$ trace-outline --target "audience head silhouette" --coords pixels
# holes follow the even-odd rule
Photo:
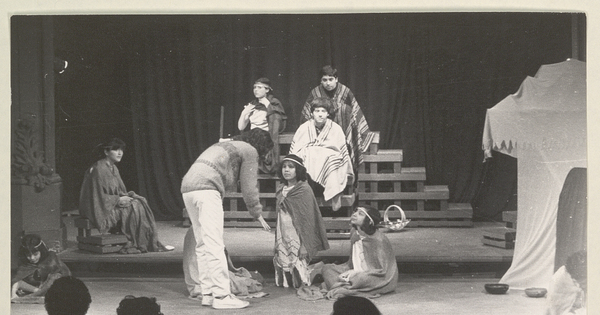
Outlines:
[[[45,308],[48,314],[49,315],[82,315],[86,314],[92,300],[88,288],[81,280],[71,276],[66,276],[58,279],[54,282],[45,295]]]
[[[346,296],[338,299],[333,305],[333,310],[332,315],[381,315],[381,313],[375,305],[368,299],[363,297],[355,296]]]
[[[160,309],[160,305],[156,302],[156,298],[152,297],[137,297],[130,295],[123,298],[119,304],[117,311],[117,315],[163,315]]]

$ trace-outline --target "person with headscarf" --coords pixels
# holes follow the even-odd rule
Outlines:
[[[312,118],[311,104],[314,99],[321,97],[325,97],[331,100],[333,104],[331,115],[331,119],[338,124],[339,124],[344,132],[348,149],[354,172],[357,173],[358,167],[363,161],[363,153],[367,151],[374,138],[374,133],[370,131],[368,124],[358,103],[352,91],[346,86],[338,81],[338,71],[330,65],[325,65],[320,72],[320,85],[314,88],[310,93],[302,109],[301,122],[309,120]]]
[[[259,165],[260,170],[266,173],[273,173],[277,171],[280,151],[279,146],[279,134],[285,130],[287,118],[284,108],[279,100],[272,95],[273,90],[270,79],[262,77],[256,80],[253,86],[254,99],[246,105],[242,111],[238,120],[238,130],[243,131],[250,129],[259,128],[269,132],[274,145],[272,150],[267,153]]]
[[[19,264],[16,273],[11,282],[11,299],[15,302],[19,302],[30,301],[30,303],[37,303],[35,297],[42,300],[45,294],[54,282],[61,277],[71,275],[69,268],[62,262],[54,251],[50,251],[39,235],[35,234],[28,234],[23,237],[21,241],[21,245],[18,252],[18,258]]]
[[[173,246],[165,246],[160,242],[153,213],[145,198],[132,191],[127,191],[116,165],[123,158],[125,144],[120,138],[114,138],[98,147],[101,158],[85,172],[80,194],[79,207],[80,214],[89,220],[98,229],[101,234],[120,233],[127,237],[128,243],[121,249],[120,253],[127,254],[136,254],[148,252],[160,252],[174,250]]]
[[[274,257],[273,261],[275,270],[275,282],[277,286],[289,287],[287,274],[291,276],[293,288],[298,288],[302,285],[310,285],[308,265],[313,257],[320,251],[329,249],[329,245],[324,222],[322,218],[318,204],[311,188],[307,182],[309,176],[300,157],[290,154],[284,158],[278,172],[279,177],[283,184],[277,189],[276,196],[277,221],[275,239]]]

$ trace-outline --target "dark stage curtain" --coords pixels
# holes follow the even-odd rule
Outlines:
[[[560,194],[557,214],[556,231],[556,238],[555,271],[566,263],[568,257],[572,254],[578,251],[587,249],[587,168],[573,168],[568,174],[566,178]]]
[[[483,164],[481,138],[486,110],[516,90],[527,75],[534,75],[541,65],[565,61],[571,54],[571,14],[488,13],[484,14],[447,13],[440,14],[244,15],[170,16],[138,16],[121,18],[119,24],[126,38],[120,48],[127,65],[136,160],[140,194],[147,197],[158,218],[179,218],[183,204],[179,191],[181,178],[201,151],[218,140],[220,106],[225,107],[224,136],[237,134],[236,123],[243,105],[252,99],[252,85],[255,79],[266,75],[273,83],[275,96],[281,100],[289,116],[287,131],[293,132],[299,124],[301,108],[310,90],[320,82],[318,72],[323,65],[332,63],[339,71],[339,80],[354,92],[372,130],[381,132],[381,148],[399,148],[404,150],[404,166],[426,166],[427,185],[449,185],[451,202],[473,202],[476,220],[497,218],[507,200],[515,200],[516,184],[516,161],[500,159]],[[511,186],[498,190],[498,183]],[[498,182],[490,176],[501,176]]]

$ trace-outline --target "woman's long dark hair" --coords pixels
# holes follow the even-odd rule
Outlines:
[[[49,256],[49,251],[46,245],[42,240],[40,236],[36,234],[28,234],[23,237],[21,241],[21,245],[19,249],[18,254],[19,263],[23,265],[26,264],[31,264],[26,256],[38,252],[42,253],[38,262],[38,263],[43,261]]]
[[[309,177],[309,176],[306,169],[303,165],[289,161],[291,163],[295,166],[296,172],[296,179],[299,181],[307,181]],[[282,161],[284,162],[281,162],[278,168],[277,173],[278,176],[283,183],[287,185],[288,184],[287,180],[284,179],[282,172],[283,167],[283,163],[287,161]]]

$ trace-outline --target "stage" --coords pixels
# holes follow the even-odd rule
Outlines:
[[[502,223],[475,223],[473,228],[410,228],[410,223],[403,231],[387,234],[393,245],[400,272],[398,288],[395,292],[373,300],[383,314],[397,314],[401,312],[420,314],[529,314],[542,312],[545,299],[529,299],[522,290],[511,290],[506,295],[491,295],[486,293],[483,287],[485,283],[496,283],[510,265],[513,255],[512,250],[484,245],[481,240],[484,229],[493,226],[503,226]],[[104,315],[114,314],[116,306],[125,295],[130,294],[156,297],[164,314],[216,314],[224,312],[200,306],[198,302],[188,299],[181,269],[183,239],[188,228],[181,227],[181,222],[157,222],[161,240],[165,243],[176,247],[173,252],[129,255],[113,254],[96,254],[77,249],[76,240],[77,231],[73,224],[75,216],[64,216],[63,220],[68,230],[68,248],[59,255],[71,268],[75,276],[80,277],[88,286],[93,297],[90,314]],[[229,313],[260,314],[300,313],[305,314],[327,314],[331,312],[333,301],[321,300],[310,302],[299,299],[294,290],[274,286],[272,265],[274,234],[255,228],[225,228],[225,242],[235,265],[245,267],[251,270],[259,270],[266,280],[264,291],[270,296],[250,300],[250,308]],[[319,253],[315,260],[346,261],[349,251],[349,240],[330,240],[331,249]],[[46,314],[42,305],[12,304],[11,314],[16,315]]]
[[[386,233],[394,249],[397,261],[402,270],[412,273],[467,273],[488,272],[500,276],[510,265],[514,250],[484,245],[482,241],[483,229],[495,226],[503,226],[503,223],[475,222],[472,228],[429,228],[419,227],[411,228],[410,224],[400,232]],[[168,252],[125,255],[121,254],[98,254],[78,249],[76,241],[77,230],[74,226],[74,220],[77,216],[62,216],[68,235],[67,248],[60,253],[60,258],[75,270],[100,271],[108,271],[121,268],[127,268],[133,272],[140,271],[140,265],[149,272],[156,269],[169,273],[181,273],[181,265],[183,254],[183,240],[188,228],[183,227],[180,221],[157,221],[160,240],[165,244],[176,246],[174,251]],[[268,232],[258,228],[226,228],[224,235],[225,243],[235,266],[249,266],[268,273],[272,267],[274,232]],[[345,239],[330,240],[330,249],[318,253],[314,260],[323,260],[327,262],[342,262],[347,260],[350,250],[349,240]]]

